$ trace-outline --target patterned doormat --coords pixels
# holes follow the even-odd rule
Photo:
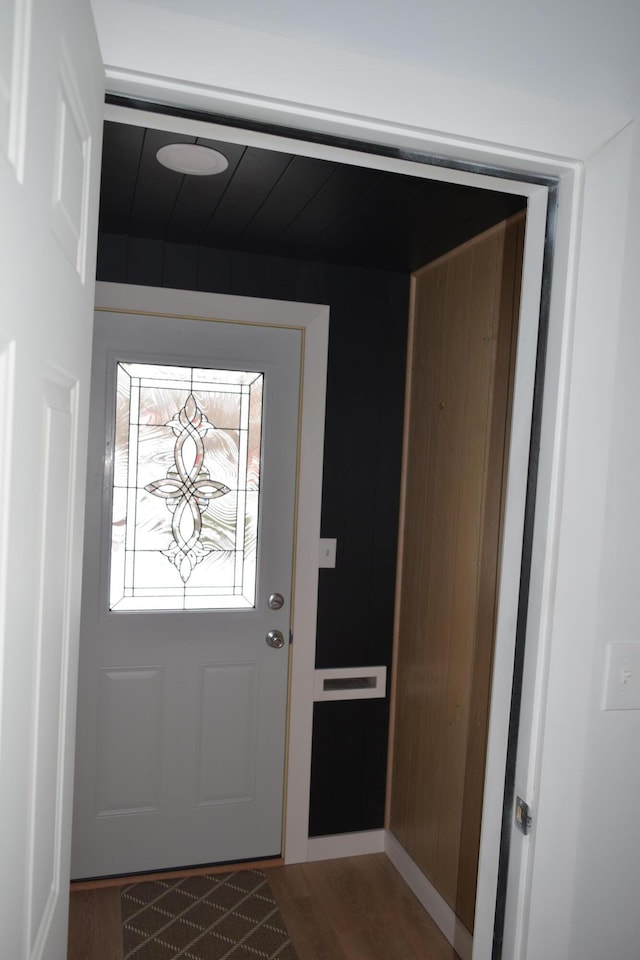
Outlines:
[[[240,960],[272,960],[297,960],[296,954],[264,873],[255,869],[227,874],[137,883],[123,888],[121,895],[123,930],[124,960]]]

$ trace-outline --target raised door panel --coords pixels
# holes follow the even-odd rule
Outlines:
[[[151,666],[125,669],[102,668],[98,673],[98,709],[96,753],[96,816],[109,816],[136,813],[149,813],[159,809],[160,803],[163,715],[164,672],[162,668]]]
[[[33,740],[31,749],[32,783],[30,822],[29,884],[31,891],[28,926],[31,956],[44,939],[49,916],[54,910],[58,892],[63,825],[64,751],[61,703],[70,651],[67,572],[69,565],[69,522],[68,505],[72,496],[71,473],[75,427],[75,385],[49,379],[45,381],[41,495],[41,537],[35,567],[39,572],[36,606],[37,625],[35,651],[35,686]]]
[[[76,269],[83,283],[85,279],[86,260],[85,256],[88,215],[87,203],[92,144],[89,125],[85,115],[78,79],[69,55],[63,46],[61,54],[58,79],[57,100],[55,158],[52,204],[52,228],[72,266]]]
[[[28,68],[30,42],[31,0],[5,0],[0,7],[0,150],[12,165],[18,180],[22,180],[26,124]]]
[[[245,664],[211,665],[202,667],[200,675],[199,722],[197,761],[198,776],[197,801],[198,805],[255,801],[255,761],[257,734],[258,665],[254,662]]]

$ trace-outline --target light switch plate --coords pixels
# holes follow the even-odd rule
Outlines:
[[[335,568],[336,564],[336,556],[337,540],[334,538],[321,538],[319,542],[320,543],[319,552],[319,568]]]
[[[605,682],[603,710],[630,710],[640,709],[640,642],[617,642],[608,644],[605,674]]]

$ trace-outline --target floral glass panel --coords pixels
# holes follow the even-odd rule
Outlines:
[[[253,607],[256,589],[258,510],[261,455],[263,373],[121,362],[117,364],[114,451],[110,594],[110,610],[172,610]]]

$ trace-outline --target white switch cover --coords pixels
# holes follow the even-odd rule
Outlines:
[[[319,568],[335,568],[336,564],[336,554],[337,540],[334,538],[320,538],[319,561]]]
[[[640,709],[640,642],[608,643],[603,710],[619,710]]]

